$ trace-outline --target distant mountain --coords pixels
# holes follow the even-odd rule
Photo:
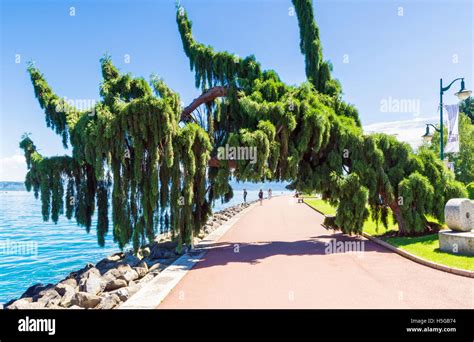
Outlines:
[[[27,191],[23,182],[16,182],[0,181],[0,191]]]

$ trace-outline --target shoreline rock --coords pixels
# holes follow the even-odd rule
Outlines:
[[[114,309],[130,298],[146,283],[150,281],[182,255],[176,252],[177,243],[162,235],[157,236],[154,242],[141,248],[135,256],[132,251],[115,253],[101,260],[95,264],[89,263],[82,268],[72,272],[64,279],[55,284],[36,284],[28,288],[19,298],[11,300],[3,305],[0,305],[0,310],[7,309]],[[194,239],[195,244],[241,211],[250,206],[254,202],[249,202],[236,205],[222,210],[211,215],[199,234]]]

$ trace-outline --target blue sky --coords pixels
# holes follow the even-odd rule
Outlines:
[[[45,126],[44,116],[35,98],[26,69],[26,62],[33,59],[57,94],[72,99],[99,99],[100,70],[99,59],[107,51],[122,71],[147,78],[154,72],[164,78],[168,85],[180,94],[185,105],[200,93],[194,86],[194,77],[183,51],[176,24],[174,0],[138,1],[41,1],[1,0],[0,149],[0,180],[23,180],[25,172],[24,160],[17,145],[23,132],[31,132],[33,139],[44,155],[64,154],[60,138]],[[366,132],[381,131],[398,134],[399,138],[416,145],[424,131],[424,122],[437,122],[440,76],[447,82],[457,77],[465,77],[467,88],[473,89],[473,63],[473,2],[469,0],[396,1],[386,0],[324,0],[315,2],[315,13],[322,40],[324,57],[334,64],[334,76],[342,82],[345,100],[357,106]],[[300,53],[298,25],[289,0],[267,0],[263,1],[235,0],[230,1],[206,0],[182,1],[193,22],[194,35],[200,42],[243,56],[254,54],[265,69],[275,69],[286,83],[295,84],[305,81],[303,57]],[[457,83],[445,96],[445,103],[457,103],[454,93],[460,87]],[[407,108],[397,108],[395,104],[409,104]],[[126,54],[130,57],[129,63],[125,63]],[[76,14],[71,16],[71,6]]]

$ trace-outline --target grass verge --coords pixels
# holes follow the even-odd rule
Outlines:
[[[451,267],[467,270],[474,271],[474,256],[456,255],[440,251],[439,244],[438,234],[433,234],[416,237],[388,237],[383,235],[398,230],[397,224],[393,222],[391,216],[389,219],[389,224],[387,229],[382,224],[378,224],[370,218],[365,223],[363,229],[366,233],[379,238],[394,246],[425,259]],[[322,199],[305,199],[305,203],[326,215],[335,215],[337,209]],[[431,220],[436,221],[432,218],[428,218]]]

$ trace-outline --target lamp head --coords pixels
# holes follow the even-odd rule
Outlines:
[[[472,91],[468,90],[465,89],[464,79],[462,79],[461,82],[461,88],[459,92],[455,93],[455,94],[461,101],[467,99],[472,93]]]
[[[432,139],[433,135],[430,133],[430,129],[428,123],[426,126],[426,131],[424,135],[422,137],[424,141],[424,142],[429,143]]]

